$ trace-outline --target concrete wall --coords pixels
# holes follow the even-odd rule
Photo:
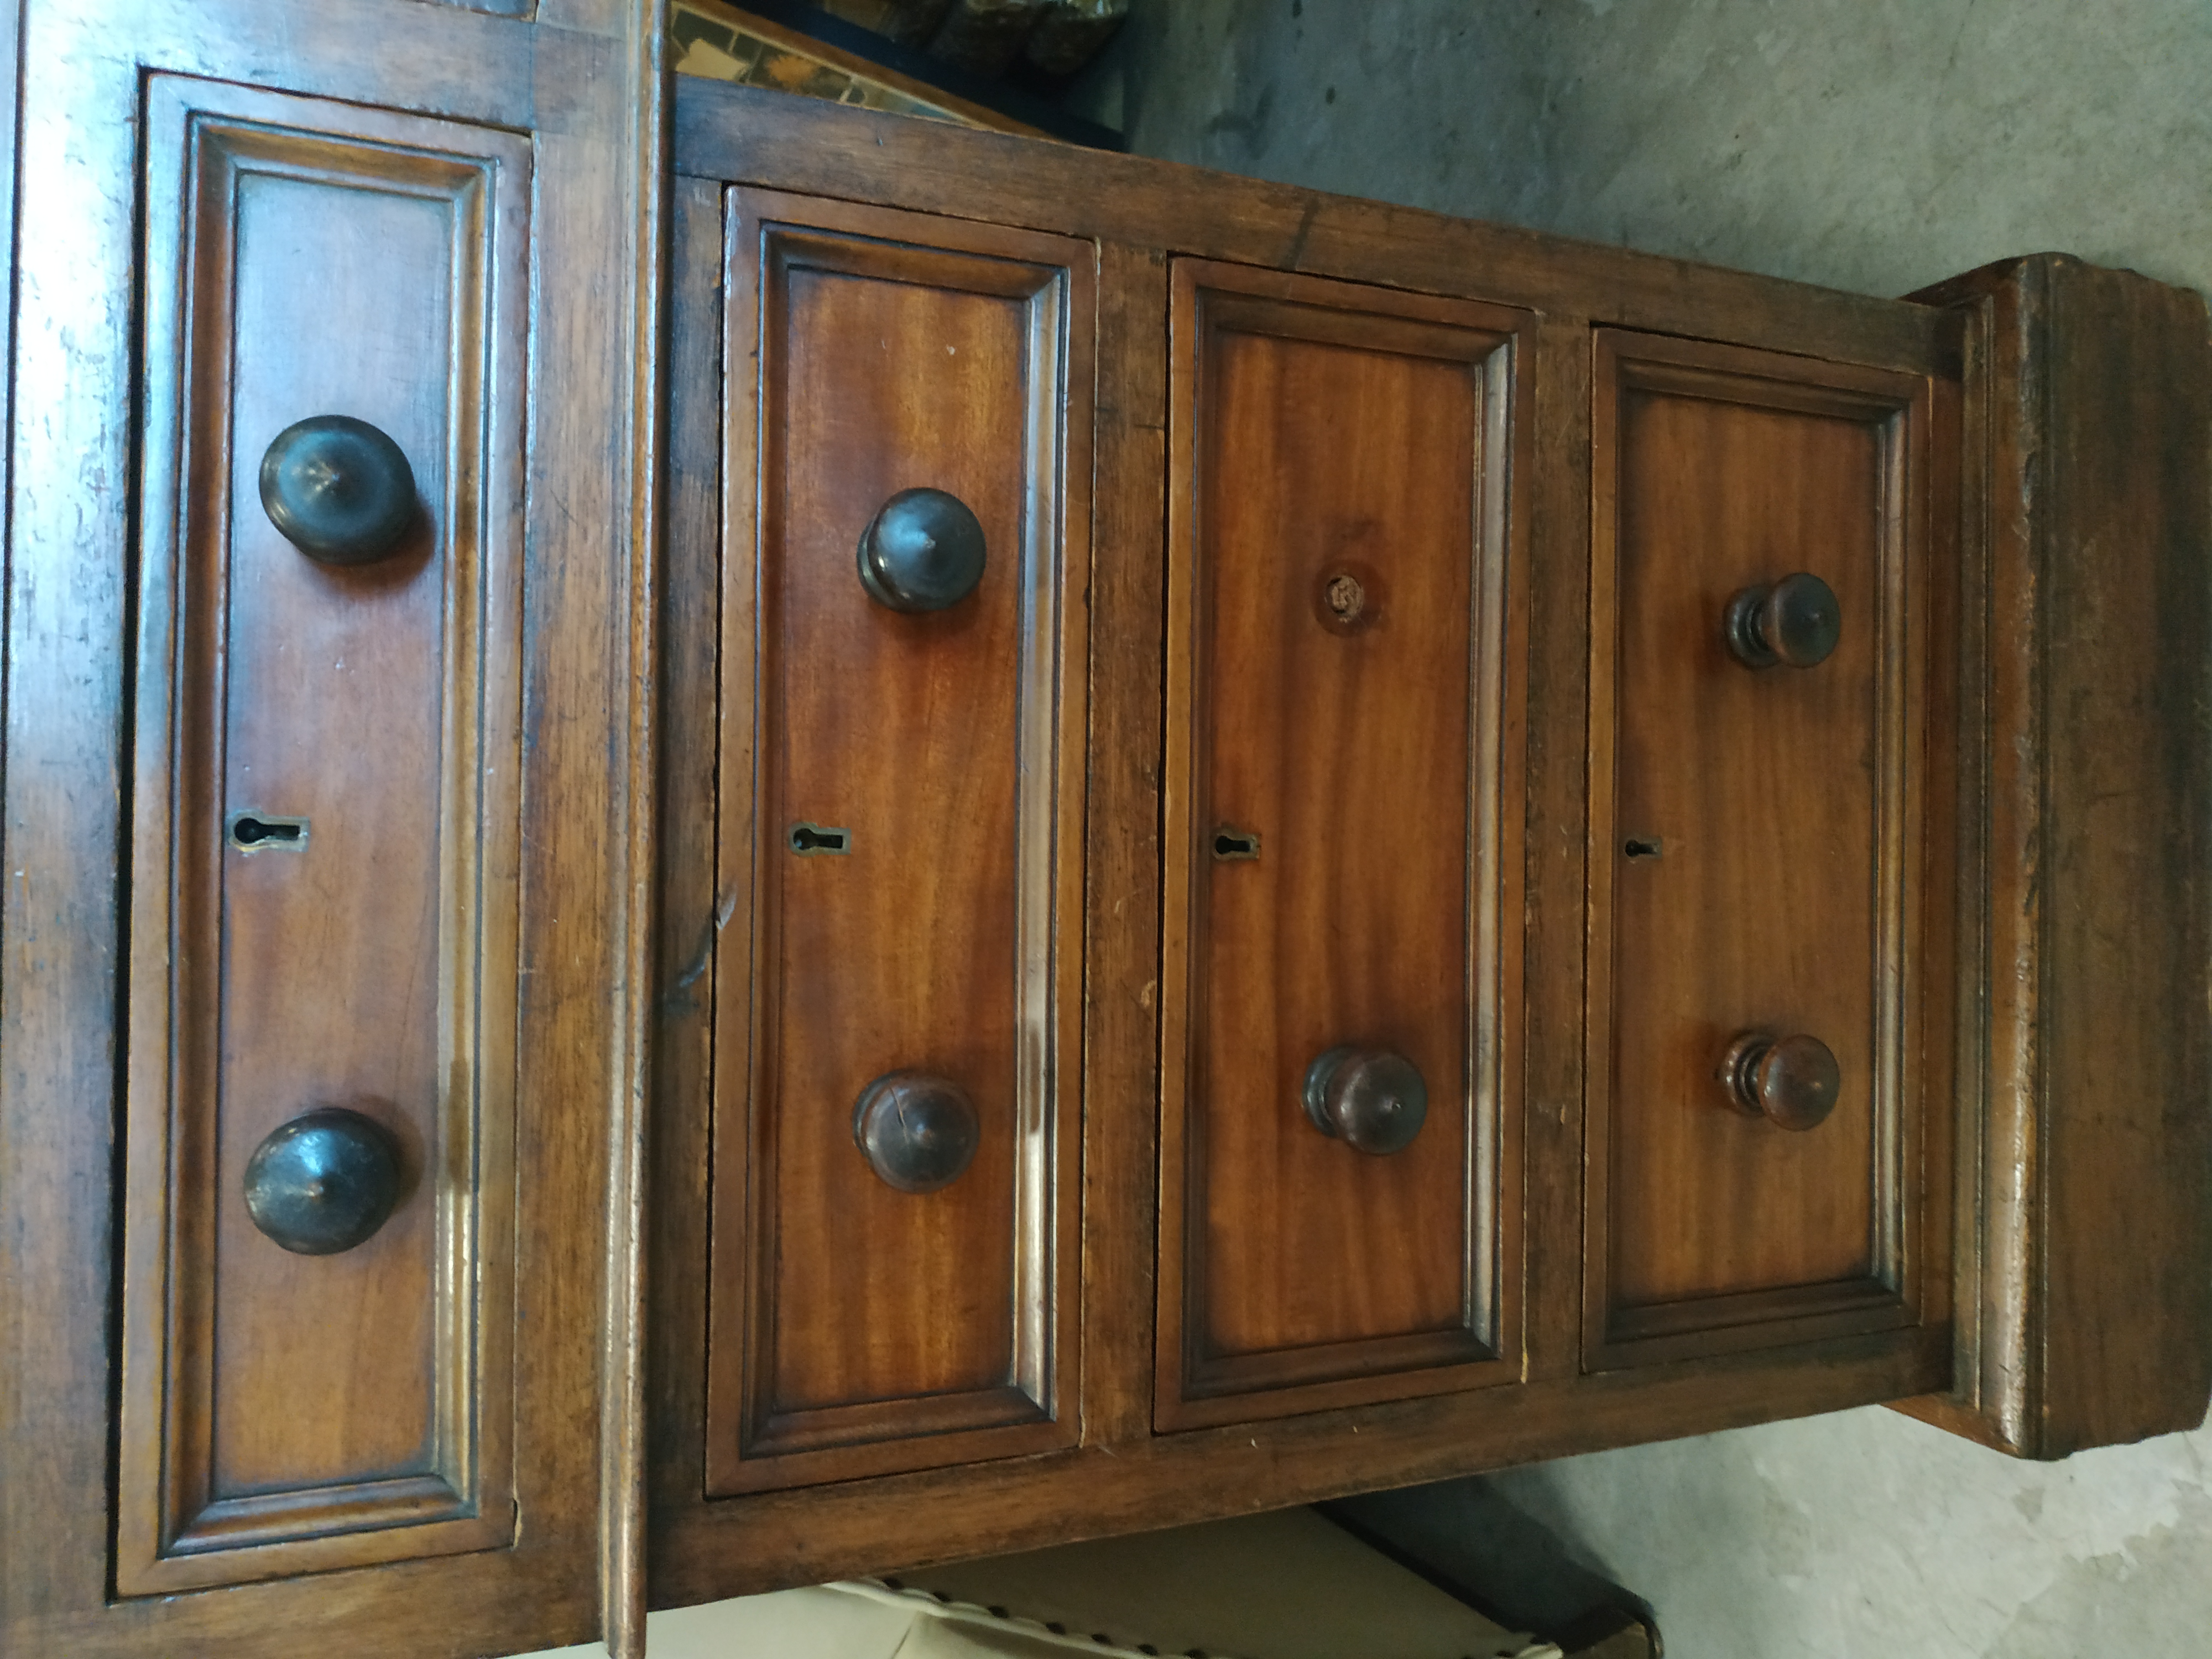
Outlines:
[[[1125,119],[1139,153],[1548,229],[1871,293],[1900,293],[2001,256],[2051,248],[2212,289],[2212,0],[1137,0],[1131,26],[1085,88],[1097,110]],[[2104,1652],[2145,1659],[2212,1655],[2212,1430],[2041,1467],[2017,1464],[1879,1409],[1516,1470],[1490,1485],[1656,1607],[1671,1652],[1686,1659],[2074,1658]],[[1369,1502],[1364,1516],[1437,1550],[1469,1547],[1474,1491],[1445,1485]]]
[[[2057,249],[2212,289],[2212,6],[2201,0],[1133,0],[1133,19],[1085,88],[1094,111],[1124,120],[1137,152],[1875,293],[1899,293],[2008,253]]]

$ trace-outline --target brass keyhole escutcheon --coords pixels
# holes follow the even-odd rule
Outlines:
[[[231,815],[225,835],[230,848],[249,853],[266,850],[303,851],[307,848],[311,826],[307,817],[280,816],[252,811],[240,811]]]
[[[1261,855],[1261,838],[1258,832],[1243,830],[1233,825],[1223,824],[1217,828],[1211,837],[1212,854],[1216,860],[1224,862],[1257,860]]]
[[[792,825],[787,836],[787,844],[793,854],[804,856],[843,855],[851,852],[852,838],[850,830],[802,822]]]

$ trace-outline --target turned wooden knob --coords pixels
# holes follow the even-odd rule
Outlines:
[[[1817,1038],[1802,1034],[1777,1038],[1771,1032],[1753,1031],[1737,1036],[1723,1055],[1717,1074],[1732,1104],[1749,1115],[1765,1117],[1784,1129],[1801,1131],[1815,1127],[1829,1115],[1838,1101],[1842,1079],[1834,1054]]]
[[[980,1138],[979,1116],[970,1097],[957,1084],[920,1071],[901,1070],[877,1078],[863,1090],[855,1105],[853,1127],[855,1141],[878,1176],[900,1191],[919,1194],[938,1191],[958,1178],[973,1159]]]
[[[1424,1079],[1411,1061],[1391,1050],[1346,1046],[1328,1049],[1312,1062],[1305,1074],[1302,1098],[1307,1116],[1324,1134],[1342,1139],[1358,1151],[1378,1156],[1397,1152],[1414,1140],[1425,1119],[1427,1096]]]
[[[392,1136],[383,1126],[359,1113],[340,1108],[319,1108],[294,1117],[267,1136],[249,1159],[243,1179],[248,1215],[260,1231],[288,1252],[316,1255],[342,1253],[365,1242],[379,1230],[395,1206],[400,1186],[399,1151]]]
[[[1724,617],[1724,637],[1733,656],[1749,667],[1762,668],[1780,665],[1808,669],[1828,658],[1840,638],[1840,604],[1832,590],[1818,576],[1797,572],[1771,585],[1745,588],[1732,598]]]
[[[274,526],[304,554],[321,563],[346,566],[372,562],[394,551],[418,515],[416,485],[405,454],[390,436],[369,422],[345,416],[325,415],[300,421],[279,434],[266,450],[258,472],[259,492],[265,511]]]
[[[966,598],[979,585],[986,563],[985,532],[973,512],[956,496],[933,488],[900,490],[884,504],[865,530],[857,550],[860,578],[868,595],[890,609],[905,613],[945,610]]]

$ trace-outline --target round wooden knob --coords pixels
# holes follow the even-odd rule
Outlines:
[[[1314,1060],[1306,1073],[1302,1094],[1306,1115],[1325,1135],[1343,1139],[1358,1151],[1380,1156],[1399,1152],[1413,1141],[1426,1118],[1427,1094],[1424,1079],[1412,1062],[1389,1049],[1365,1049],[1347,1046],[1332,1048]]]
[[[1837,1103],[1842,1080],[1834,1054],[1819,1039],[1802,1034],[1777,1038],[1769,1032],[1747,1032],[1735,1038],[1725,1053],[1717,1074],[1733,1105],[1752,1115],[1763,1116],[1784,1129],[1802,1131],[1815,1127],[1829,1115]]]
[[[257,1227],[284,1250],[319,1256],[348,1251],[369,1239],[389,1217],[398,1199],[400,1182],[399,1147],[388,1130],[368,1116],[341,1108],[319,1108],[302,1114],[279,1127],[263,1140],[248,1161],[243,1181],[247,1212]]]
[[[281,432],[265,452],[259,471],[259,489],[264,509],[275,526],[307,556],[322,563],[349,567],[374,562],[392,552],[416,520],[418,502],[411,469],[400,447],[377,427],[349,416],[323,415],[301,421]]]
[[[902,1069],[876,1079],[863,1090],[855,1105],[853,1127],[855,1141],[877,1175],[888,1184],[903,1192],[921,1194],[936,1191],[956,1181],[973,1159],[980,1138],[979,1116],[969,1096],[954,1082],[917,1071]]]
[[[925,612],[948,609],[972,593],[982,577],[987,559],[983,529],[974,514],[957,497],[936,489],[921,488],[900,491],[887,501],[869,524],[858,546],[860,579],[870,596],[890,609],[903,612]]]
[[[1841,624],[1840,604],[1832,590],[1818,576],[1798,572],[1768,586],[1746,588],[1734,596],[1725,614],[1724,635],[1730,652],[1744,665],[1759,669],[1780,664],[1808,669],[1827,659],[1839,641]]]

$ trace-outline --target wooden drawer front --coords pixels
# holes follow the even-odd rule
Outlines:
[[[1171,1429],[1506,1381],[1517,1373],[1510,1169],[1518,1152],[1503,1104],[1502,799],[1518,799],[1501,773],[1509,435],[1514,429],[1516,312],[1186,260],[1173,276],[1162,1255],[1157,1420]],[[1427,1120],[1402,1150],[1370,1154],[1321,1132],[1300,1104],[1309,1064],[1340,1045],[1391,1050],[1415,1066],[1428,1090]]]
[[[1919,1133],[1912,1011],[1925,641],[1929,383],[1922,377],[1713,345],[1601,331],[1595,343],[1590,1036],[1591,1140],[1586,1356],[1598,1368],[1906,1324],[1916,1318],[1908,1272]],[[1747,1032],[1814,1036],[1832,1053],[1841,1083],[1826,1121],[1796,1131],[1732,1105],[1717,1072],[1731,1042]],[[1841,608],[1833,653],[1813,666],[1745,666],[1723,640],[1723,617],[1734,595],[1803,571],[1827,583]]]
[[[913,1468],[1072,1443],[1079,1066],[1081,771],[1094,253],[1087,244],[738,190],[727,197],[727,474],[721,850],[732,939],[750,939],[750,972],[732,972],[718,1004],[708,1484],[725,1492]],[[902,614],[871,598],[856,573],[856,545],[889,497],[915,487],[949,491],[975,514],[987,550],[981,585],[947,610]],[[873,1079],[909,1068],[955,1082],[972,1099],[981,1131],[971,1165],[938,1191],[897,1190],[855,1146],[854,1104]],[[842,836],[842,850],[794,851],[794,834]]]
[[[159,76],[146,91],[147,362],[129,1028],[126,1264],[118,1586],[132,1594],[500,1544],[513,1533],[508,1468],[520,693],[521,410],[530,154],[524,139],[482,128]],[[373,422],[406,454],[419,501],[394,551],[350,568],[313,561],[275,527],[258,489],[264,450],[293,422],[329,413]],[[246,1206],[249,1158],[277,1127],[315,1108],[346,1108],[380,1125],[398,1144],[399,1201],[380,1231],[343,1254],[293,1255],[258,1231]],[[302,822],[260,838],[246,818]]]

